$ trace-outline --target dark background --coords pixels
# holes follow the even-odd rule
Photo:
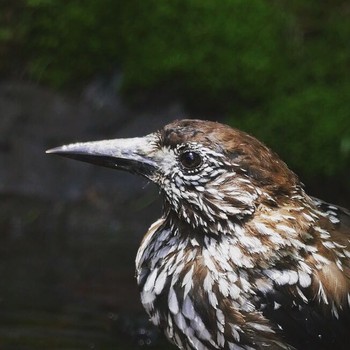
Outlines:
[[[118,137],[139,136],[155,130],[171,120],[186,117],[217,120],[250,132],[274,149],[300,177],[310,194],[350,208],[350,6],[348,1],[334,1],[212,0],[137,1],[87,0],[9,0],[0,2],[0,297],[0,349],[134,349],[140,346],[163,349],[170,347],[150,326],[140,304],[134,276],[134,260],[139,243],[148,227],[160,214],[161,206],[156,188],[141,178],[46,155],[44,150],[64,143]]]

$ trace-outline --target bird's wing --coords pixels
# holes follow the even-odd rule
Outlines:
[[[281,285],[275,284],[274,289],[264,296],[261,308],[266,318],[272,321],[282,329],[287,341],[298,349],[349,349],[348,338],[350,327],[350,295],[345,296],[341,305],[330,298],[336,294],[337,287],[330,288],[331,292],[326,301],[322,300],[321,292],[315,289],[315,285],[323,286],[317,282],[319,278],[323,278],[322,282],[338,286],[339,290],[345,288],[350,291],[350,212],[346,209],[327,203],[316,198],[312,198],[318,210],[323,214],[318,225],[327,229],[335,246],[330,249],[332,253],[338,251],[343,253],[338,255],[342,265],[336,274],[332,274],[332,266],[325,272],[321,271],[319,275],[313,277],[313,283],[306,288],[296,285]],[[282,271],[288,268],[287,264],[279,267]],[[344,254],[344,249],[349,252],[349,254]],[[323,280],[328,276],[328,281]],[[331,308],[334,302],[335,308]]]
[[[310,299],[306,302],[301,300],[294,296],[294,292],[288,287],[284,286],[276,286],[275,290],[266,296],[266,303],[262,308],[265,317],[277,325],[281,330],[287,342],[292,345],[297,349],[321,350],[324,349],[340,349],[344,350],[349,348],[348,339],[348,335],[350,327],[350,315],[348,309],[341,311],[337,317],[325,311],[319,303],[314,299]],[[307,291],[303,291],[307,295]]]
[[[332,204],[329,203],[314,197],[311,197],[314,202],[319,210],[325,213],[329,216],[331,222],[335,222],[334,223],[336,227],[341,229],[342,233],[344,233],[350,235],[350,210],[347,209],[343,207]]]

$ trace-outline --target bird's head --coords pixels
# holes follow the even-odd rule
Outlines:
[[[206,232],[226,232],[230,230],[230,225],[248,219],[262,202],[268,202],[274,206],[278,197],[290,194],[298,183],[297,178],[278,157],[259,141],[245,133],[225,125],[214,122],[197,120],[180,120],[167,125],[158,131],[143,137],[99,141],[72,144],[52,149],[47,152],[112,168],[124,170],[144,176],[157,184],[164,195],[167,210],[171,212],[194,229],[200,228]]]

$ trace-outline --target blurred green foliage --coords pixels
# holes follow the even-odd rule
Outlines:
[[[15,0],[3,7],[0,17],[0,71],[4,74],[13,71],[56,87],[74,86],[97,74],[109,74],[120,68],[123,73],[121,90],[128,99],[146,91],[164,91],[181,97],[192,111],[201,111],[205,117],[216,117],[212,111],[228,116],[228,122],[252,133],[274,148],[293,168],[302,173],[304,177],[341,175],[349,185],[350,158],[350,6],[346,0],[305,1],[267,0],[172,0],[125,1],[117,0]]]
[[[287,161],[289,166],[298,173],[302,173],[304,178],[309,179],[316,177],[329,177],[334,175],[338,178],[344,177],[349,185],[350,135],[350,118],[349,99],[350,87],[349,83],[331,87],[320,84],[312,84],[303,87],[291,94],[285,94],[277,97],[269,103],[266,109],[248,113],[235,124],[263,140],[285,160]]]
[[[345,1],[325,1],[321,7],[319,2],[313,0],[308,2],[296,1],[286,5],[294,19],[294,47],[290,47],[292,51],[292,57],[286,70],[279,70],[278,88],[269,98],[253,110],[249,108],[245,109],[241,115],[230,119],[235,125],[248,131],[263,140],[287,161],[289,166],[302,175],[306,181],[318,179],[321,186],[323,179],[332,177],[343,183],[349,190],[350,186],[350,43],[350,8]]]
[[[119,37],[118,1],[108,0],[99,1],[95,0],[82,1],[78,0],[67,1],[57,0],[23,0],[26,6],[21,17],[22,22],[26,24],[27,29],[26,38],[23,43],[23,48],[27,57],[27,72],[31,78],[48,83],[56,87],[79,84],[82,80],[86,79],[99,72],[108,72],[113,70],[119,61],[121,41]]]
[[[217,2],[210,0],[178,0],[172,2],[152,0],[143,2],[139,2],[138,6],[129,6],[124,17],[131,20],[123,22],[123,32],[127,33],[125,58],[123,66],[125,77],[124,88],[129,89],[144,87],[155,87],[165,83],[183,96],[191,96],[196,95],[200,103],[206,102],[217,106],[231,104],[231,99],[250,101],[260,100],[266,97],[266,86],[271,86],[279,73],[275,68],[284,64],[280,52],[285,51],[284,34],[287,26],[288,18],[284,13],[267,2],[259,0],[233,0]]]

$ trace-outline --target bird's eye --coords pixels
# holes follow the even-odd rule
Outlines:
[[[181,161],[182,166],[188,169],[193,169],[197,168],[202,164],[202,160],[201,156],[197,153],[192,151],[185,151],[187,152],[183,152],[179,157],[180,163]]]

